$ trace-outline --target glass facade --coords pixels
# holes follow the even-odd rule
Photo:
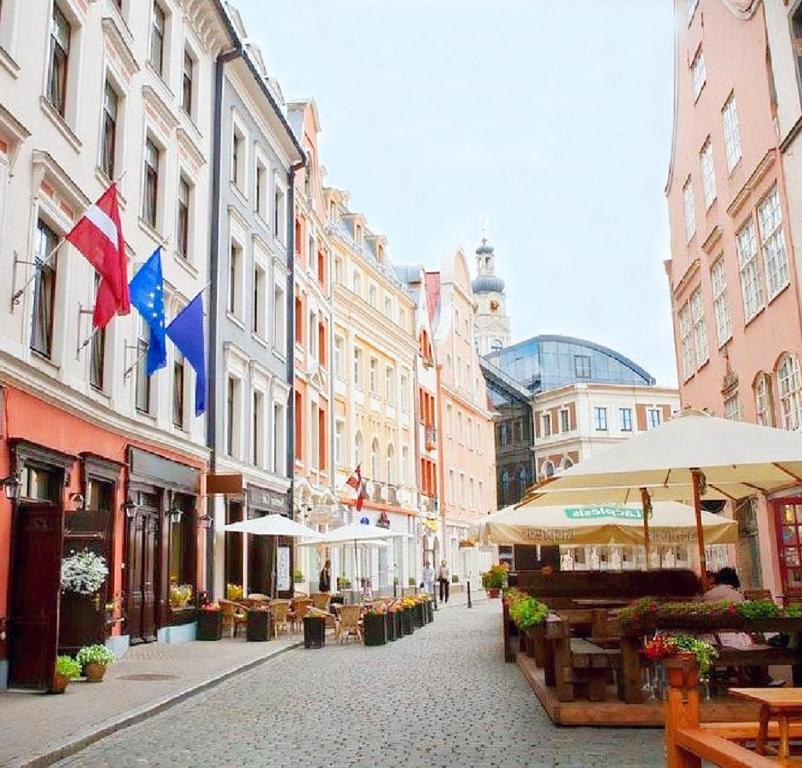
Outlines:
[[[575,383],[588,382],[628,385],[655,385],[654,378],[634,362],[614,351],[595,343],[569,337],[541,335],[489,354],[486,359],[532,393],[540,392]]]

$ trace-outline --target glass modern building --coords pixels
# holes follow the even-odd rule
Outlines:
[[[590,341],[559,335],[540,335],[490,353],[484,358],[533,394],[566,385],[585,382],[627,385],[653,386],[656,380],[646,371],[628,358],[613,350]]]

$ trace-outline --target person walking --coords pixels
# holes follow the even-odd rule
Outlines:
[[[424,565],[422,577],[423,578],[421,586],[428,595],[433,595],[434,589],[434,570],[428,560],[426,560]]]
[[[323,567],[320,572],[319,579],[319,592],[324,593],[329,593],[331,590],[331,578],[330,574],[331,564],[329,558],[325,562]]]
[[[450,571],[446,560],[444,558],[438,570],[439,596],[441,602],[447,603],[449,599],[450,589]]]

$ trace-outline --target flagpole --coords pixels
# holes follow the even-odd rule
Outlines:
[[[44,266],[48,265],[62,245],[67,242],[66,237],[62,237],[60,241],[54,246],[43,260],[38,264],[36,264],[33,274],[26,280],[22,287],[15,292],[11,298],[11,307],[13,313],[13,308],[19,304],[20,299],[30,284],[35,280],[37,275]],[[83,208],[80,215],[76,217],[76,223],[80,220],[89,209],[96,202],[94,201]],[[123,179],[127,172],[126,169],[117,179],[111,182],[110,186],[118,184]],[[108,186],[104,192],[108,190]]]

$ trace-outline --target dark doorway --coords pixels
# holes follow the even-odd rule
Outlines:
[[[16,510],[11,577],[9,650],[9,686],[46,690],[52,685],[57,651],[63,517],[61,509],[53,505],[20,503]]]
[[[125,562],[126,570],[126,610],[127,630],[132,644],[156,641],[156,617],[158,574],[158,557],[160,506],[161,493],[136,492],[134,495],[135,511],[133,518],[127,519],[126,554]]]
[[[234,532],[225,532],[225,584],[243,586],[243,534]],[[226,507],[226,525],[242,521],[243,517],[243,506],[241,501],[228,500]],[[250,587],[251,592],[257,591]]]

